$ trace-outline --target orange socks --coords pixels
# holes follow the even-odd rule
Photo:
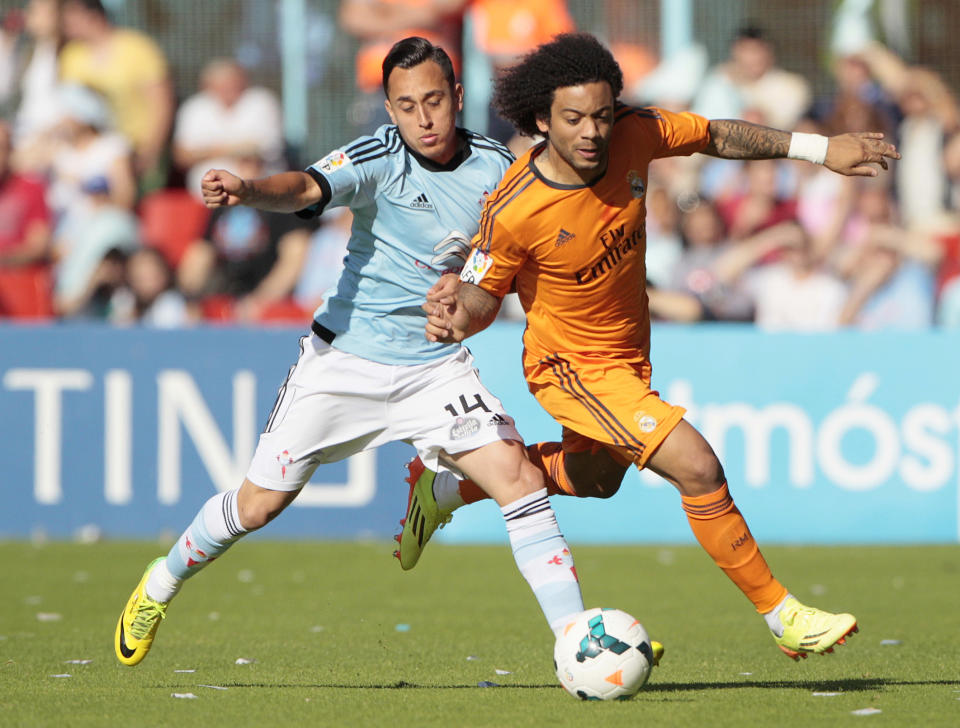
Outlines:
[[[576,495],[575,490],[566,473],[564,463],[564,453],[560,442],[543,442],[526,446],[528,455],[532,463],[543,472],[548,495]]]
[[[561,443],[557,442],[544,442],[527,446],[527,452],[532,463],[543,472],[548,495],[576,495],[575,491],[566,474],[564,464],[564,456]],[[469,479],[459,480],[459,493],[465,504],[472,503],[489,497],[482,489]]]
[[[788,592],[773,576],[754,539],[742,515],[735,505],[725,482],[716,492],[701,496],[682,496],[682,506],[687,515],[690,526],[699,543],[716,563],[753,603],[760,614],[770,612],[785,598]]]

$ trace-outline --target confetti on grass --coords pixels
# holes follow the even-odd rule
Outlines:
[[[235,664],[240,665],[244,665],[251,664],[255,662],[255,660],[241,657],[235,660]]]
[[[811,694],[815,697],[835,697],[841,694],[838,692],[814,692]]]
[[[39,612],[36,615],[37,620],[41,622],[53,622],[62,620],[62,615],[58,613]]]
[[[479,681],[477,686],[482,688],[495,687],[500,687],[500,684],[490,681]]]
[[[409,632],[411,628],[409,624],[404,623],[400,623],[395,626],[395,630],[398,632]]]
[[[199,684],[198,687],[224,691],[228,689],[227,687],[213,685]]]
[[[884,639],[879,643],[884,646],[897,646],[902,644],[902,640],[890,639]]]
[[[68,660],[63,664],[67,664],[86,665],[90,664],[94,661],[91,659],[71,659],[73,660]]]
[[[71,678],[72,676],[71,674],[67,674],[63,673],[65,674],[56,674],[50,675],[50,677],[57,678]]]
[[[179,699],[196,699],[197,697],[195,694],[187,692],[189,693],[171,693],[171,697]]]
[[[197,669],[177,669],[173,671],[176,673],[195,673]]]
[[[871,707],[865,708],[852,711],[851,710],[851,714],[861,716],[878,714],[882,713],[882,710]]]
[[[467,661],[476,661],[480,659],[478,656],[472,655],[468,655],[466,658]]]
[[[498,675],[507,675],[512,674],[512,671],[505,670],[501,669],[495,669],[495,673]]]

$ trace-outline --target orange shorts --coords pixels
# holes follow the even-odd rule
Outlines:
[[[619,359],[573,354],[547,356],[524,367],[530,390],[547,412],[563,426],[563,449],[567,452],[595,451],[603,446],[622,464],[632,463],[642,469],[650,456],[682,419],[686,409],[662,401],[656,391],[650,389],[651,365],[644,359]]]

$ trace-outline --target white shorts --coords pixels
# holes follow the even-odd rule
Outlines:
[[[415,365],[391,365],[378,363],[335,349],[313,334],[300,339],[301,355],[281,387],[246,477],[254,484],[271,490],[296,491],[306,484],[319,464],[339,461],[359,452],[397,440],[412,444],[428,469],[441,469],[439,458],[442,452],[453,454],[468,451],[501,440],[523,441],[512,418],[505,413],[502,403],[483,386],[473,365],[473,357],[465,347],[450,356]],[[442,467],[459,474],[455,468],[444,463]]]

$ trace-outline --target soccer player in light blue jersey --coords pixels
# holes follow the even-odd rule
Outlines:
[[[385,105],[393,123],[336,150],[302,172],[286,172],[255,180],[243,179],[225,170],[209,170],[201,184],[207,206],[246,205],[270,211],[315,215],[329,207],[349,205],[355,217],[343,274],[314,316],[312,332],[300,339],[300,355],[281,387],[243,484],[209,499],[166,556],[151,562],[119,618],[115,638],[116,655],[123,664],[137,665],[146,655],[169,604],[185,580],[222,554],[240,537],[265,525],[293,501],[319,464],[333,462],[391,441],[411,442],[428,468],[445,467],[478,483],[501,507],[515,558],[554,632],[584,607],[573,561],[549,503],[541,472],[526,459],[523,441],[499,400],[481,384],[467,348],[425,340],[423,304],[427,290],[446,272],[459,272],[475,233],[484,201],[513,159],[503,145],[455,126],[463,95],[446,52],[422,38],[406,38],[395,45],[382,63]],[[438,513],[413,510],[415,517],[435,528]]]

